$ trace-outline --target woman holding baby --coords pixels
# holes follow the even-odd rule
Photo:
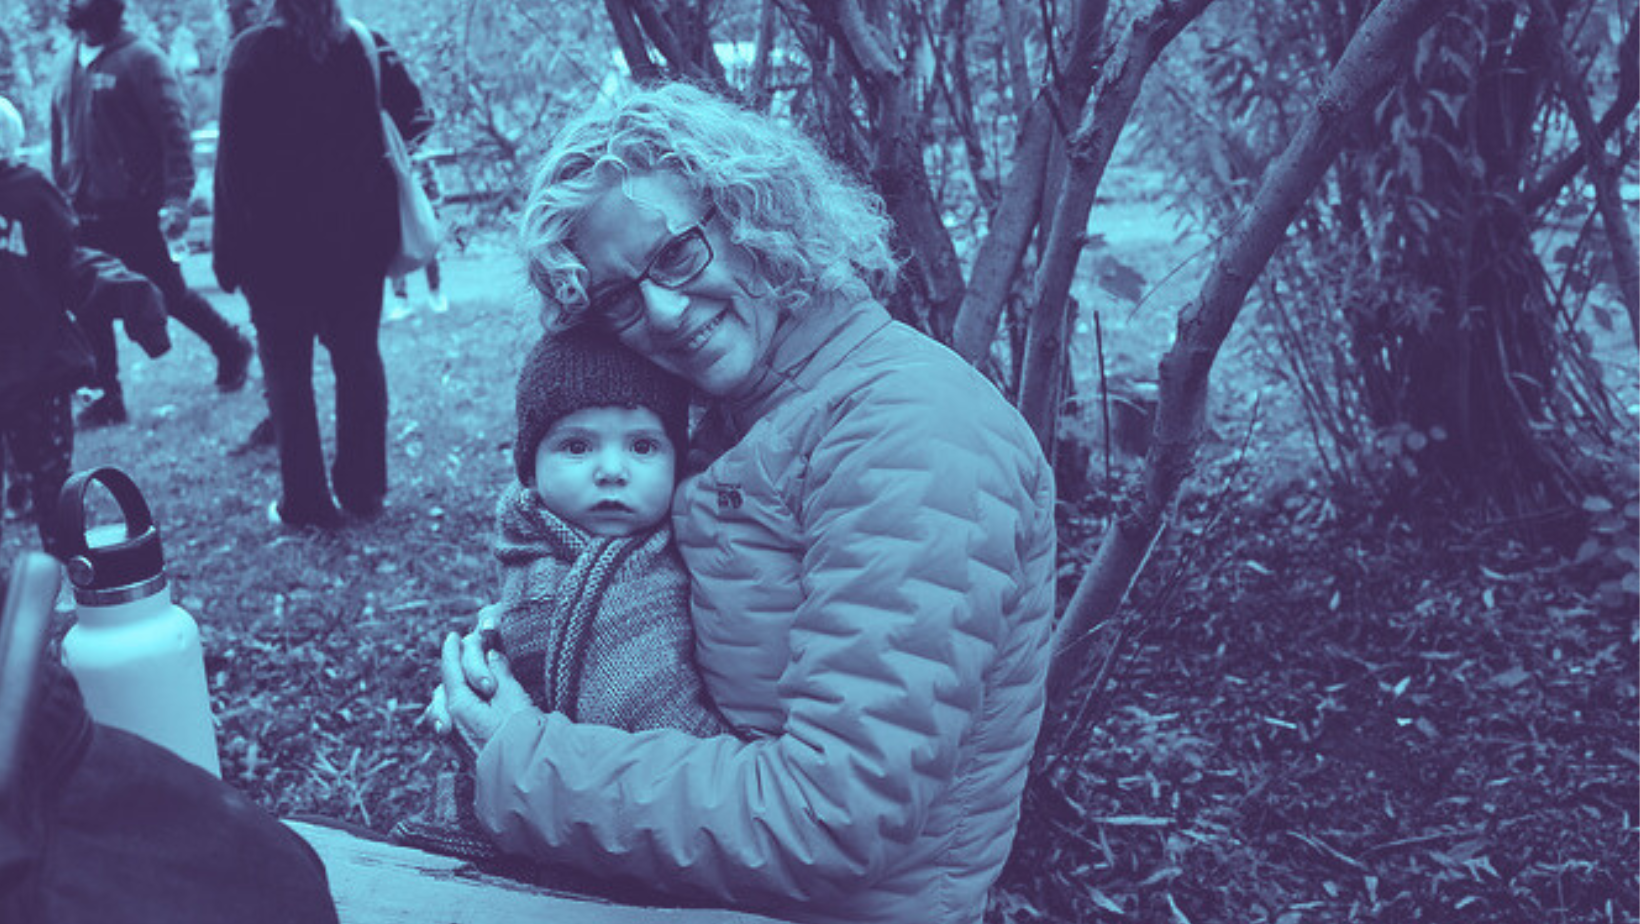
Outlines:
[[[504,850],[674,895],[801,921],[979,922],[987,891],[1007,858],[1043,706],[1054,591],[1053,476],[1028,427],[992,384],[947,349],[892,320],[876,297],[895,275],[880,204],[798,133],[685,85],[639,92],[611,111],[585,116],[559,133],[537,178],[523,225],[532,281],[545,300],[547,330],[599,329],[690,385],[706,412],[691,439],[697,459],[671,498],[671,525],[689,577],[695,660],[706,693],[731,730],[707,737],[666,728],[632,732],[539,709],[478,632],[445,640],[434,718],[476,753],[476,816]]]

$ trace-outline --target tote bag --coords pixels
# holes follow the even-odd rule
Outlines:
[[[387,267],[389,275],[400,276],[421,269],[433,261],[442,240],[442,232],[430,201],[414,174],[408,148],[391,116],[381,105],[381,80],[379,51],[368,29],[360,22],[351,19],[350,25],[362,42],[371,67],[376,94],[376,109],[380,118],[387,159],[394,173],[398,207],[400,231],[398,245]]]

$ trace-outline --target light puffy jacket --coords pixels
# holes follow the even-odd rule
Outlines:
[[[979,922],[988,889],[1007,857],[1018,818],[1019,799],[1042,713],[1054,590],[1053,478],[1029,428],[995,388],[955,355],[866,303],[840,313],[805,315],[783,327],[775,346],[776,386],[732,415],[743,436],[674,498],[675,533],[691,574],[699,667],[720,710],[745,737],[695,739],[671,730],[635,734],[528,713],[512,717],[478,755],[478,815],[509,849],[797,921]]]

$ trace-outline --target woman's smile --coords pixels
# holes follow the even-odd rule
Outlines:
[[[721,325],[728,312],[721,312],[706,323],[691,337],[683,345],[684,352],[697,352]]]

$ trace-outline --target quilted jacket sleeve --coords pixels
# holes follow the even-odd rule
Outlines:
[[[975,717],[988,694],[988,669],[1010,630],[1003,616],[1023,592],[1021,575],[1043,573],[1042,563],[1020,560],[1043,545],[1022,540],[1043,522],[1037,502],[1046,479],[1038,454],[1019,445],[1021,429],[1000,402],[975,402],[958,414],[930,407],[928,381],[920,389],[858,390],[830,413],[793,496],[806,596],[794,618],[788,663],[777,688],[785,725],[776,735],[746,743],[726,736],[700,740],[667,731],[633,735],[568,722],[558,715],[514,717],[478,758],[478,813],[508,847],[595,869],[616,869],[654,883],[679,884],[734,901],[816,902],[861,889],[906,862],[907,845],[920,832],[934,799],[962,797],[947,791],[960,756],[985,744],[970,737]]]

